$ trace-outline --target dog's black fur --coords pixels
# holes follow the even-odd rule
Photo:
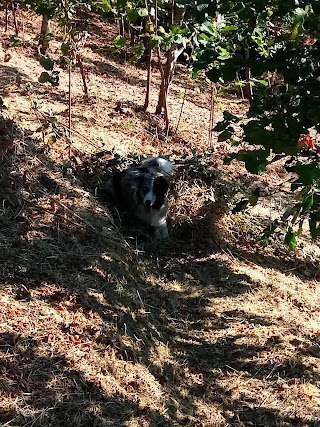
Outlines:
[[[157,238],[168,238],[168,233],[166,221],[167,209],[166,196],[170,187],[170,179],[173,169],[172,164],[167,160],[158,157],[146,159],[140,166],[134,166],[126,170],[115,175],[108,181],[106,189],[107,192],[115,203],[121,203],[129,213],[155,228],[155,234]]]

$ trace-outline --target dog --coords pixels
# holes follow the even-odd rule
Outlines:
[[[151,157],[143,161],[140,165],[131,167],[113,176],[107,183],[106,190],[114,202],[122,204],[128,212],[145,223],[153,227],[155,231],[155,239],[166,239],[169,237],[166,217],[168,210],[166,196],[171,185],[171,178],[173,171],[173,166],[170,161],[160,157]]]

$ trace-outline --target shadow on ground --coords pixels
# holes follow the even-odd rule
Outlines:
[[[249,382],[261,379],[270,390],[281,378],[302,383],[306,380],[313,384],[320,380],[314,367],[300,362],[299,355],[276,362],[260,363],[260,355],[281,344],[282,338],[256,343],[246,341],[247,329],[254,325],[264,328],[277,327],[277,321],[237,310],[232,306],[259,286],[249,275],[235,273],[232,266],[213,257],[221,249],[213,242],[205,245],[190,235],[198,226],[195,219],[181,231],[175,229],[173,234],[180,237],[172,246],[158,248],[147,242],[144,247],[129,245],[121,235],[107,209],[96,200],[72,177],[63,174],[63,168],[50,159],[50,153],[37,141],[16,133],[14,150],[3,153],[0,169],[2,183],[1,188],[0,273],[3,297],[11,300],[16,310],[28,310],[28,306],[34,299],[59,311],[62,304],[68,301],[68,313],[89,312],[97,314],[103,323],[98,331],[77,327],[76,336],[83,342],[92,341],[97,354],[111,350],[122,366],[139,364],[151,374],[162,393],[163,411],[139,402],[143,391],[137,391],[135,399],[128,397],[128,390],[123,387],[123,394],[111,393],[83,368],[74,369],[72,362],[65,353],[50,355],[50,342],[44,341],[45,332],[28,327],[28,316],[19,331],[14,330],[14,316],[9,320],[9,313],[1,313],[0,359],[1,371],[0,391],[7,406],[2,408],[0,418],[3,425],[28,426],[153,426],[272,426],[317,426],[320,422],[311,414],[308,419],[296,414],[283,415],[283,408],[268,407],[258,394],[234,394],[228,378],[235,374]],[[61,337],[72,332],[72,322],[66,325],[52,319],[57,325]],[[229,309],[216,313],[213,305],[222,300],[229,301]],[[261,257],[261,266],[273,260]],[[114,378],[111,370],[105,372],[105,378]],[[235,332],[234,323],[244,326]],[[38,295],[46,288],[53,291]],[[138,387],[134,380],[130,387]]]

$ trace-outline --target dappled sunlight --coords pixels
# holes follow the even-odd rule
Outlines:
[[[74,139],[68,143],[63,137],[51,142],[42,125],[43,115],[51,109],[59,124],[67,122],[67,74],[61,70],[61,84],[57,89],[42,85],[37,80],[41,68],[34,56],[27,55],[28,43],[12,51],[11,63],[0,65],[1,90],[10,89],[8,110],[2,116],[14,117],[12,145],[1,152],[0,269],[0,424],[6,426],[44,427],[55,426],[177,427],[314,426],[318,425],[319,389],[319,267],[310,255],[312,247],[290,251],[277,237],[267,245],[260,240],[261,232],[268,223],[268,214],[290,203],[278,188],[275,197],[271,190],[278,185],[280,173],[270,170],[258,179],[245,172],[243,166],[223,165],[223,156],[230,151],[229,143],[216,141],[213,151],[207,137],[210,94],[206,84],[193,83],[177,74],[168,100],[174,124],[178,121],[184,88],[194,92],[186,94],[186,108],[181,118],[181,132],[167,136],[161,119],[150,111],[155,105],[157,90],[153,93],[149,112],[140,111],[146,72],[101,50],[116,34],[114,26],[96,17],[90,23],[95,34],[84,48],[84,63],[89,76],[90,100],[84,101],[79,72],[73,71],[73,115]],[[95,189],[107,176],[108,161],[114,157],[113,147],[128,165],[136,155],[168,154],[175,165],[175,189],[169,197],[169,242],[152,241],[150,230],[127,218],[96,195]],[[230,213],[235,193],[247,196],[258,182],[266,199],[246,213]],[[233,107],[246,114],[247,103],[241,101]],[[39,25],[39,18],[25,24],[29,30]],[[99,163],[95,164],[90,155],[102,151]],[[13,83],[17,75],[22,75],[22,87]],[[90,159],[88,176],[80,173]],[[33,90],[26,92],[26,82],[32,82]],[[221,117],[222,111],[216,104],[216,118]],[[220,100],[226,105],[232,101],[230,96]],[[193,84],[201,86],[200,93],[193,91]],[[39,110],[30,107],[36,98]],[[52,40],[53,50],[61,40]]]

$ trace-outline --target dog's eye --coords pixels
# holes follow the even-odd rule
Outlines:
[[[144,192],[147,192],[148,190],[148,186],[147,185],[143,185],[143,187],[142,188]]]

